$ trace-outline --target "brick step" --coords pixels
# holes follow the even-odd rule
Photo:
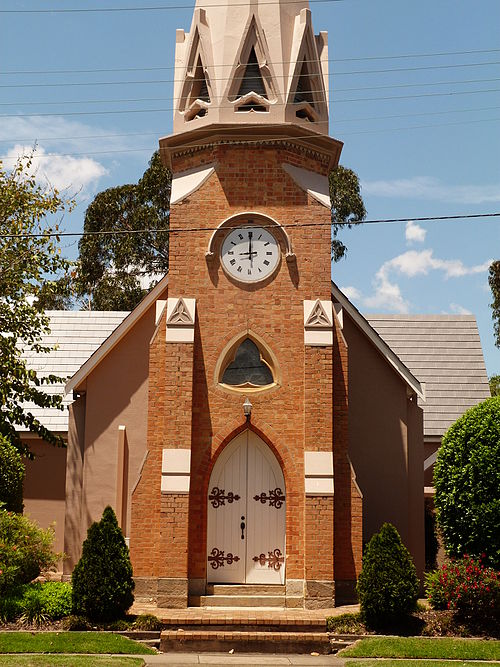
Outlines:
[[[242,608],[240,607],[272,607],[285,608],[286,604],[286,599],[284,595],[233,595],[218,595],[190,596],[189,601],[190,606],[209,607]]]
[[[222,595],[226,596],[233,595],[237,596],[254,595],[268,595],[272,596],[281,595],[285,595],[285,585],[246,584],[242,585],[238,584],[207,584],[206,589],[206,595]]]
[[[249,620],[243,623],[234,619],[216,620],[217,621],[200,622],[164,623],[164,630],[179,630],[193,632],[198,632],[208,630],[219,632],[272,632],[276,633],[291,632],[308,633],[312,632],[317,633],[326,633],[325,623],[318,622],[314,622],[303,624],[291,622],[283,623],[279,623],[274,620],[263,623]]]
[[[308,653],[315,651],[321,654],[329,654],[331,650],[330,641],[326,632],[308,632],[304,631],[294,632],[252,631],[230,630],[226,627],[214,630],[168,630],[162,631],[160,641],[160,652],[202,652],[207,651],[220,652],[227,652],[232,649],[236,652],[283,653]]]

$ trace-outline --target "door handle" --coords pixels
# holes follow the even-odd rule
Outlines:
[[[245,523],[244,521],[245,517],[243,516],[242,515],[241,520],[242,520],[240,525],[241,533],[241,538],[243,541],[244,537]]]

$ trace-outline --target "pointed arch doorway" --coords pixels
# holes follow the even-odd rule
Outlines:
[[[207,583],[258,584],[283,584],[285,579],[285,541],[286,525],[285,486],[282,470],[274,454],[259,436],[249,429],[239,434],[228,444],[215,463],[210,479],[208,495],[207,528]]]

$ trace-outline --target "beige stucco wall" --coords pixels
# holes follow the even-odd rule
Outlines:
[[[25,459],[26,472],[24,486],[24,514],[35,520],[41,527],[46,528],[53,525],[55,529],[55,540],[54,547],[56,551],[62,552],[64,545],[65,488],[66,456],[67,450],[34,438],[24,439],[35,456],[33,461]]]
[[[116,500],[118,431],[120,425],[125,426],[129,452],[128,496],[137,481],[146,450],[148,365],[149,361],[149,343],[155,328],[155,304],[150,308],[119,343],[98,365],[79,389],[87,392],[75,402],[70,414],[67,493],[68,501],[66,525],[65,550],[69,557],[65,564],[65,571],[71,571],[80,554],[81,544],[85,538],[87,529],[92,522],[99,519],[105,506],[109,504],[115,508]],[[129,534],[130,516],[128,512],[125,534]]]
[[[363,538],[366,543],[385,521],[395,525],[406,545],[412,553],[418,572],[422,573],[424,554],[423,512],[423,448],[422,411],[415,403],[407,398],[406,386],[402,379],[348,316],[345,312],[343,332],[348,344],[349,358],[349,449],[357,480],[363,495]]]

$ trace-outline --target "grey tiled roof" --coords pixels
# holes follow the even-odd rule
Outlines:
[[[27,352],[23,355],[28,360],[28,366],[36,370],[40,378],[50,374],[60,376],[64,381],[78,370],[116,328],[128,314],[128,312],[68,311],[47,311],[50,321],[51,333],[43,337],[42,344],[49,346],[57,345],[57,349],[46,354]],[[67,396],[64,400],[65,407],[63,411],[55,409],[42,408],[29,404],[25,406],[46,427],[57,432],[66,432],[68,427],[68,415],[67,406],[72,400],[72,396]],[[47,393],[64,395],[64,382],[44,387]]]
[[[428,437],[436,436],[441,437],[448,427],[467,409],[489,397],[490,393],[482,349],[475,317],[471,315],[371,315],[364,315],[370,324],[425,387],[426,402],[421,404],[424,411],[424,435]]]

